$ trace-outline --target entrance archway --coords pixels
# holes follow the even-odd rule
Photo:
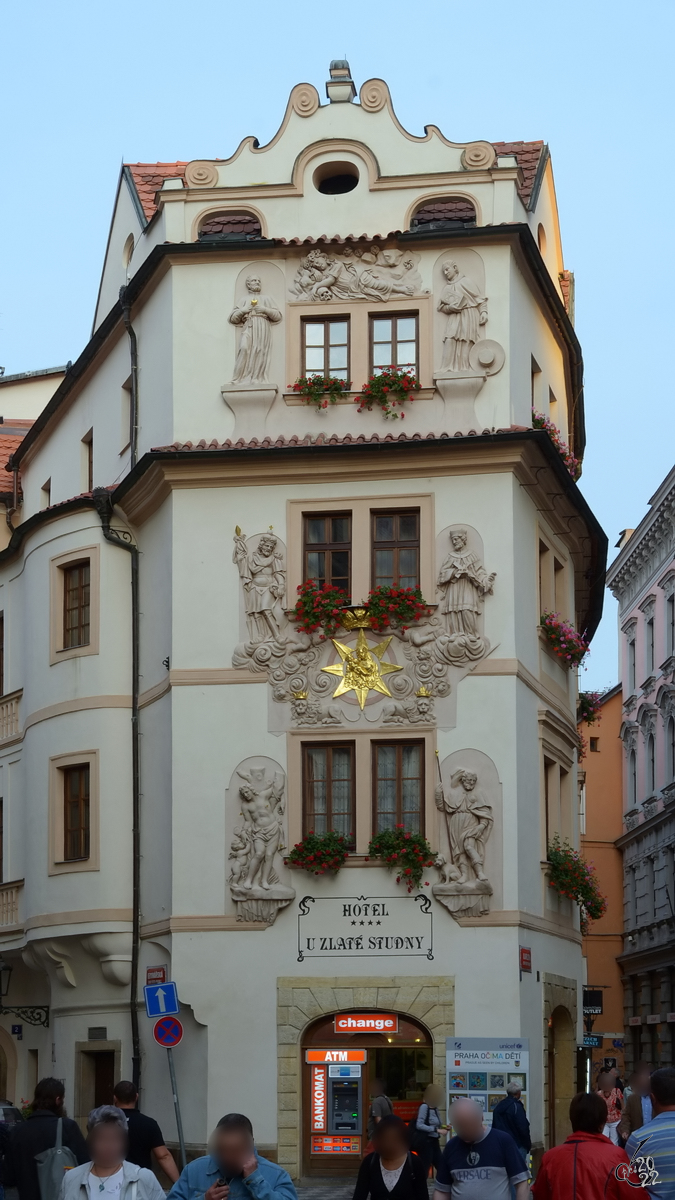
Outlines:
[[[389,1027],[376,1032],[359,1028],[347,1031],[336,1031],[336,1017],[343,1025],[350,1016],[349,1009],[321,1016],[307,1027],[301,1039],[302,1104],[302,1171],[305,1176],[354,1175],[358,1169],[368,1138],[368,1118],[372,1080],[382,1079],[395,1113],[407,1121],[416,1114],[426,1085],[433,1081],[434,1049],[432,1034],[420,1021],[406,1014],[389,1012]],[[317,1100],[317,1086],[319,1099],[325,1110],[324,1134],[316,1134],[313,1122]],[[368,1017],[384,1025],[381,1011],[360,1009],[354,1016],[354,1023],[363,1025]],[[316,1055],[317,1051],[329,1053],[326,1065],[316,1066],[306,1061],[308,1053]],[[362,1057],[363,1063],[336,1061],[343,1055],[351,1060]]]
[[[576,1042],[574,1025],[569,1011],[564,1006],[559,1006],[554,1009],[549,1022],[548,1053],[548,1133],[549,1147],[561,1144],[570,1131],[569,1114],[570,1102],[575,1093],[575,1064]]]

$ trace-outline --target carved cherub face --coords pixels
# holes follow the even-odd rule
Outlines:
[[[453,279],[460,273],[456,262],[452,261],[444,265],[443,270],[443,274],[449,282]]]
[[[325,271],[329,265],[329,259],[322,251],[312,251],[307,257],[306,262],[309,267],[313,267],[321,271]]]
[[[456,551],[459,551],[465,547],[467,542],[467,535],[465,530],[455,530],[450,535],[451,544]]]
[[[269,536],[264,536],[259,540],[258,547],[258,551],[264,555],[270,555],[274,553],[277,543],[277,539]]]
[[[253,276],[246,278],[246,286],[249,292],[254,293],[260,293],[261,289],[261,281],[258,277]]]
[[[461,777],[461,783],[466,792],[472,791],[475,786],[477,781],[477,777],[475,773],[468,772],[464,772]]]

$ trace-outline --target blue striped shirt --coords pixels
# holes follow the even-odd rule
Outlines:
[[[631,1160],[636,1152],[639,1157],[651,1157],[658,1175],[656,1182],[645,1189],[651,1200],[675,1200],[675,1110],[661,1112],[647,1124],[637,1129],[629,1138],[625,1148]]]

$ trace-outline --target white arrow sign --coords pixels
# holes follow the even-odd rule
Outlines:
[[[162,1014],[166,1013],[165,1001],[165,997],[166,993],[161,987],[155,993],[159,1003],[159,1009]]]

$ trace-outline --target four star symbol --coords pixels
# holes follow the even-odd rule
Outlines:
[[[355,650],[334,638],[330,639],[341,658],[341,663],[321,668],[321,670],[339,677],[340,681],[332,697],[336,698],[351,691],[356,695],[360,708],[363,709],[370,690],[375,691],[390,697],[391,693],[382,676],[402,670],[401,666],[383,661],[383,656],[393,637],[388,637],[378,644],[369,645],[362,627],[358,632]]]

